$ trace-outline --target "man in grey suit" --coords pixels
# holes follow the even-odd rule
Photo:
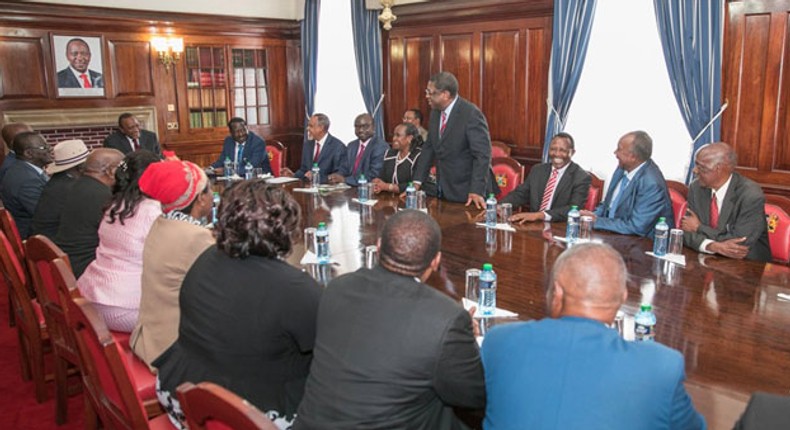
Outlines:
[[[486,195],[491,192],[498,193],[491,167],[491,143],[487,122],[482,112],[473,104],[458,95],[458,81],[450,72],[440,72],[430,78],[426,91],[426,97],[432,109],[429,124],[428,138],[422,148],[422,152],[415,169],[415,184],[418,188],[427,178],[432,164],[436,164],[439,197],[456,202],[466,202],[467,206],[474,203],[477,208],[484,208]]]
[[[69,41],[66,46],[66,56],[69,62],[69,67],[59,71],[57,75],[58,79],[58,88],[103,88],[104,86],[102,74],[93,70],[89,70],[89,66],[91,59],[91,53],[89,45],[82,39],[78,38],[74,38]]]
[[[161,156],[161,150],[156,133],[141,129],[140,124],[136,117],[130,113],[124,113],[119,116],[118,123],[119,128],[104,140],[103,147],[116,149],[120,151],[125,155],[136,150],[141,149],[147,150]]]
[[[554,136],[550,142],[549,153],[550,162],[533,166],[525,182],[520,185],[506,196],[501,202],[510,203],[516,207],[528,205],[529,211],[514,214],[509,221],[521,223],[533,221],[565,221],[571,206],[575,205],[582,209],[587,199],[591,181],[590,175],[577,164],[571,161],[575,148],[574,140],[570,134],[562,132]]]
[[[737,161],[736,152],[726,143],[712,143],[699,150],[695,158],[694,174],[698,177],[689,187],[687,212],[680,225],[684,231],[684,242],[686,246],[705,253],[718,254],[731,258],[764,261],[770,261],[772,257],[768,240],[767,227],[764,208],[765,197],[761,188],[758,184],[734,171]]]
[[[45,166],[53,161],[53,152],[42,136],[34,132],[24,132],[19,134],[14,138],[13,145],[16,156],[16,161],[9,169],[0,187],[0,194],[5,208],[9,210],[15,221],[21,237],[24,239],[28,238],[31,221],[40,197],[48,178],[44,170]]]
[[[380,264],[373,269],[362,269],[335,279],[326,289],[319,305],[313,360],[294,429],[350,429],[363,428],[436,430],[463,428],[453,411],[453,407],[481,409],[485,406],[484,376],[470,314],[457,303],[439,291],[423,284],[440,263],[441,229],[431,217],[419,211],[405,210],[391,217],[384,225],[379,242]]]

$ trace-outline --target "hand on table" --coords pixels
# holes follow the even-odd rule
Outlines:
[[[741,244],[747,240],[747,237],[741,237],[739,238],[734,238],[719,242],[713,242],[707,245],[707,250],[734,259],[741,259],[745,258],[749,251],[749,247]]]
[[[337,173],[333,173],[329,175],[328,176],[328,183],[331,184],[338,184],[343,183],[345,182],[345,178],[341,175]]]
[[[289,177],[293,177],[294,175],[293,171],[286,167],[282,167],[280,171],[280,176]],[[307,177],[307,173],[305,176]]]
[[[509,219],[510,223],[515,223],[522,224],[526,222],[540,221],[544,219],[545,214],[542,212],[521,212],[512,215]]]
[[[580,212],[580,216],[587,216],[592,217],[593,224],[596,221],[597,217],[597,216],[594,212],[586,210],[581,210]]]
[[[465,206],[469,206],[470,204],[474,203],[475,207],[479,209],[485,209],[485,201],[484,197],[478,194],[473,193],[469,193],[468,196],[467,202],[466,202]]]

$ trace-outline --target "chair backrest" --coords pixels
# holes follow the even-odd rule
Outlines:
[[[687,206],[687,201],[685,196],[681,192],[676,189],[672,187],[668,187],[671,203],[672,203],[673,213],[675,220],[676,228],[679,228],[681,222],[686,210]]]
[[[196,385],[186,382],[177,387],[178,399],[186,418],[188,427],[192,430],[221,429],[250,430],[274,430],[278,428],[260,410],[229,390],[210,382],[202,382]]]
[[[5,234],[11,245],[20,263],[24,269],[25,259],[23,245],[16,223],[11,214],[6,208],[0,208],[0,229]]]
[[[786,263],[790,262],[790,199],[780,196],[770,195],[766,195],[766,199],[765,210],[767,223],[769,243],[773,259],[779,262]]]
[[[667,186],[670,190],[674,190],[682,196],[683,200],[687,200],[688,196],[688,187],[683,183],[678,181],[670,180],[666,181]]]
[[[524,167],[517,161],[509,157],[495,157],[492,162],[492,169],[498,186],[500,190],[499,199],[503,198],[524,181]]]
[[[0,268],[4,276],[5,281],[8,286],[13,297],[12,303],[14,310],[18,329],[23,330],[29,338],[39,342],[41,337],[41,319],[37,313],[34,306],[28,289],[27,282],[26,271],[18,259],[11,243],[3,232],[0,230]]]
[[[505,142],[493,140],[491,141],[492,149],[492,158],[503,157],[510,157],[511,153],[511,147],[506,144]]]
[[[80,353],[83,384],[88,395],[105,428],[120,429],[148,429],[148,421],[144,407],[135,390],[125,366],[120,347],[115,341],[105,323],[90,302],[82,298],[77,298],[70,302],[67,313],[70,325],[74,333]],[[59,273],[64,274],[63,260],[55,260]]]
[[[675,226],[676,230],[681,228],[682,219],[685,214],[686,210],[688,206],[688,202],[684,201],[677,209],[674,213],[675,217]]]
[[[284,146],[281,142],[274,140],[268,140],[266,143],[266,150],[273,176],[278,177],[280,176],[280,170],[286,166],[286,151]]]
[[[604,182],[594,174],[592,172],[588,172],[591,178],[591,182],[590,187],[588,193],[587,201],[585,203],[585,209],[590,211],[594,211],[596,207],[600,204],[602,196]]]

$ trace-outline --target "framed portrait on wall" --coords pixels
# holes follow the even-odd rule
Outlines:
[[[53,35],[52,40],[53,55],[55,61],[56,79],[59,97],[89,97],[104,96],[103,51],[100,37]]]

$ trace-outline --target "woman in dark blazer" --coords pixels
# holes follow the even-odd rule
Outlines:
[[[408,183],[412,181],[414,168],[420,153],[420,148],[422,141],[419,131],[412,123],[403,123],[395,126],[391,148],[385,154],[382,168],[379,178],[373,179],[373,189],[376,194],[385,191],[399,193],[405,191]]]

